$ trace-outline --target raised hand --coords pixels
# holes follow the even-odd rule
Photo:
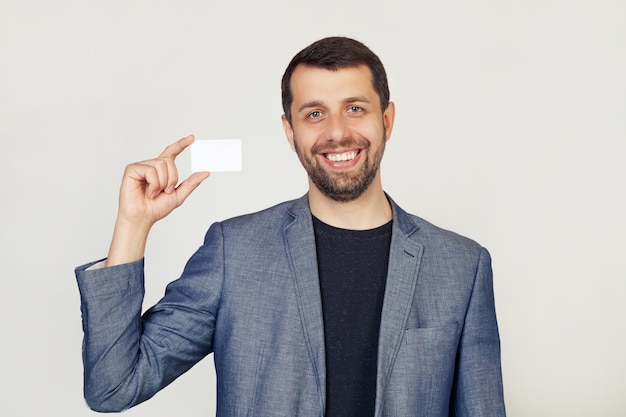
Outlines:
[[[194,173],[178,185],[178,173],[175,163],[175,158],[194,141],[194,137],[190,135],[168,146],[157,158],[128,165],[125,170],[120,191],[118,214],[113,237],[106,264],[109,266],[133,261],[143,258],[148,233],[155,222],[163,218],[180,206],[191,193],[205,179],[209,176],[209,172],[200,172]]]

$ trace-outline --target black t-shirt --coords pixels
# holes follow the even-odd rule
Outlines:
[[[326,359],[326,386],[327,390],[326,417],[358,417],[373,416],[375,408],[378,340],[387,271],[391,238],[392,222],[371,230],[350,230],[335,228],[313,217],[314,224],[321,294],[323,311]]]

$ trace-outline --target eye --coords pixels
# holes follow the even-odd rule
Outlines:
[[[322,115],[322,113],[321,112],[316,110],[311,112],[307,115],[307,118],[312,119],[317,119],[321,117]]]
[[[362,107],[354,105],[348,108],[348,112],[353,113],[358,113],[363,111]]]

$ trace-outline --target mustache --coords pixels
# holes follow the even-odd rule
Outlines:
[[[351,138],[347,138],[340,141],[327,141],[319,143],[315,145],[311,148],[311,153],[323,153],[339,149],[352,148],[359,148],[364,149],[369,148],[371,144],[368,140],[361,138],[357,139]]]

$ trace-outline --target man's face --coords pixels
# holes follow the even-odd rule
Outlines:
[[[309,176],[309,180],[326,196],[336,201],[352,201],[362,195],[375,180],[379,181],[379,169],[386,142],[391,133],[394,115],[394,106],[391,102],[386,110],[382,111],[379,98],[373,87],[371,72],[367,66],[344,68],[335,71],[299,65],[291,77],[291,87],[293,95],[291,125],[283,115],[283,125],[289,141],[302,163]]]

